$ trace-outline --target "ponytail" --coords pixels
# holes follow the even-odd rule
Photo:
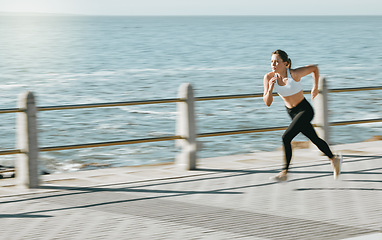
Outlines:
[[[288,64],[288,68],[291,69],[292,63],[291,59],[289,57],[287,62]]]

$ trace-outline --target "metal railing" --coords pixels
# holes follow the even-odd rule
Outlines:
[[[128,140],[114,141],[57,146],[43,147],[37,147],[36,151],[41,152],[58,151],[63,150],[121,145],[166,141],[175,140],[181,142],[178,145],[187,150],[183,150],[179,162],[188,169],[194,169],[196,166],[196,156],[197,146],[196,139],[206,137],[222,136],[240,134],[264,132],[285,130],[288,126],[235,130],[205,133],[196,134],[195,124],[194,101],[204,101],[263,97],[263,93],[249,94],[212,96],[198,97],[194,98],[191,85],[185,85],[180,89],[178,98],[152,100],[119,102],[86,104],[70,105],[35,107],[37,111],[47,111],[75,109],[96,108],[126,106],[171,103],[178,103],[178,108],[177,131],[176,135],[153,138],[132,139]],[[382,122],[382,118],[334,122],[330,123],[327,122],[327,93],[335,93],[361,91],[382,90],[382,86],[355,88],[326,89],[325,78],[321,78],[320,94],[324,99],[314,108],[323,108],[319,110],[322,119],[312,125],[322,129],[321,134],[326,139],[328,135],[327,131],[329,126],[335,126],[366,123]],[[0,150],[0,155],[23,154],[30,152],[30,149],[25,150],[25,146],[17,149]],[[26,107],[17,107],[19,108],[0,109],[0,114],[11,113],[26,114],[28,116]],[[304,94],[310,94],[310,91],[304,91]],[[19,138],[24,133],[18,133]],[[24,137],[28,137],[26,132]]]

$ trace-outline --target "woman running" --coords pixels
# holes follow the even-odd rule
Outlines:
[[[292,151],[291,142],[294,137],[301,132],[313,142],[331,161],[334,171],[334,178],[336,179],[340,173],[340,169],[342,161],[342,156],[334,156],[328,145],[323,139],[319,138],[311,123],[310,123],[314,115],[314,111],[311,105],[305,98],[303,94],[302,84],[300,83],[301,78],[313,72],[314,85],[311,91],[312,99],[318,95],[319,70],[317,65],[310,65],[294,69],[291,69],[291,61],[286,52],[278,50],[272,53],[271,62],[272,71],[264,75],[264,91],[263,100],[267,106],[271,106],[273,99],[273,90],[275,90],[284,101],[286,106],[286,109],[292,120],[292,121],[282,137],[285,157],[285,164],[283,170],[276,176],[271,179],[278,181],[286,181],[289,168],[292,156]]]

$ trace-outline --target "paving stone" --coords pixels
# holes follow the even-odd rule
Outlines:
[[[251,155],[229,156],[219,159],[202,160],[198,171],[176,171],[175,167],[167,166],[136,168],[120,168],[97,171],[58,175],[56,181],[54,176],[49,176],[49,180],[38,190],[21,190],[14,187],[9,179],[0,188],[0,235],[2,239],[156,239],[312,239],[342,239],[376,235],[382,231],[382,164],[379,143],[349,144],[335,147],[344,152],[343,173],[338,181],[334,181],[330,163],[323,158],[311,155],[309,150],[296,151],[289,181],[285,183],[276,183],[268,180],[282,168],[282,161],[277,164],[280,153],[258,153]],[[149,175],[151,171],[155,172],[154,176]],[[113,171],[117,172],[113,179]]]

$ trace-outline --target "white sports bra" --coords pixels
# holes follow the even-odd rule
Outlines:
[[[296,81],[291,77],[289,69],[287,69],[287,76],[288,80],[286,85],[282,86],[278,85],[277,81],[275,82],[274,89],[280,96],[284,97],[291,96],[303,90],[301,82],[298,82]]]

